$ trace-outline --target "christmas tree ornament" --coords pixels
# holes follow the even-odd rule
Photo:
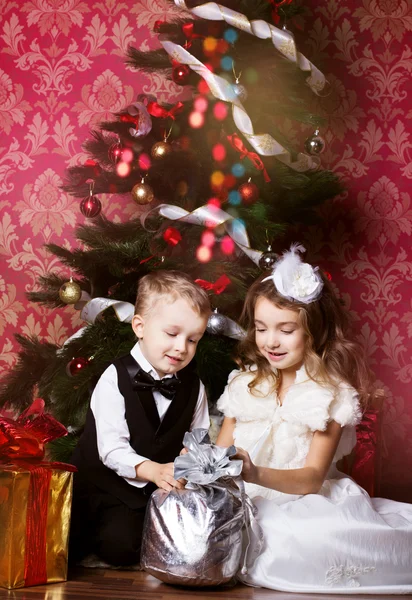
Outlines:
[[[179,64],[178,64],[173,67],[172,74],[172,78],[175,83],[179,85],[185,85],[188,81],[191,71],[191,70],[187,65]]]
[[[148,204],[154,200],[154,194],[152,189],[149,185],[144,183],[144,178],[142,178],[140,183],[136,184],[132,189],[131,193],[133,198],[136,203],[140,205],[144,205]]]
[[[235,78],[235,84],[232,85],[233,90],[236,95],[241,102],[243,102],[247,100],[248,95],[247,91],[245,87],[239,83],[242,72],[240,72],[238,76],[236,74],[234,66],[234,62],[232,62],[232,68],[233,74]]]
[[[73,377],[75,376],[85,369],[90,364],[89,360],[83,357],[77,357],[68,362],[66,368],[66,372],[68,376]]]
[[[259,260],[259,266],[263,271],[270,270],[271,270],[278,259],[278,255],[272,251],[272,246],[268,245],[267,251],[263,253],[262,254]]]
[[[75,304],[79,301],[81,297],[82,291],[79,285],[70,278],[70,280],[62,285],[59,290],[59,297],[62,302],[66,304]]]
[[[172,150],[172,145],[165,140],[161,141],[154,144],[151,150],[151,156],[156,159],[160,159],[165,157],[171,154]]]
[[[80,210],[83,215],[88,218],[93,218],[99,215],[101,211],[102,205],[99,199],[95,195],[91,195],[83,199],[80,204]]]
[[[247,101],[248,93],[245,87],[241,84],[237,80],[235,84],[234,83],[232,87],[236,95],[241,102]]]
[[[238,191],[242,200],[245,204],[251,204],[257,201],[259,197],[259,190],[257,186],[251,181],[250,177],[247,182],[243,183],[238,189]]]
[[[88,218],[93,218],[97,216],[101,212],[102,206],[101,202],[97,197],[93,195],[94,182],[90,184],[89,196],[83,199],[80,204],[80,210],[83,215]]]
[[[122,145],[119,138],[119,140],[115,142],[109,147],[108,154],[109,159],[113,164],[117,164],[119,161],[122,155],[123,149]]]
[[[163,141],[154,144],[151,150],[151,154],[154,159],[160,159],[170,155],[173,150],[172,146],[168,142],[171,133],[173,128],[173,121],[168,133],[165,132]]]
[[[313,135],[306,139],[304,143],[305,148],[309,155],[318,155],[322,153],[325,149],[326,144],[324,139],[319,135],[319,131],[320,130],[316,129]]]
[[[224,333],[226,326],[226,317],[218,312],[217,307],[210,316],[208,322],[206,329],[208,333],[215,335],[221,335]]]

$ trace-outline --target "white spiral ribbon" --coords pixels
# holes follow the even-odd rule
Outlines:
[[[134,315],[134,305],[128,302],[120,301],[101,297],[91,298],[87,292],[83,291],[80,301],[74,307],[81,311],[81,318],[89,324],[94,324],[99,316],[109,307],[113,308],[119,321],[129,323],[131,323]],[[235,321],[225,316],[225,328],[224,335],[237,340],[243,339],[245,332]],[[62,348],[57,350],[57,354],[61,353],[65,346],[73,340],[82,336],[87,328],[87,325],[79,329],[64,342]]]
[[[145,224],[148,217],[157,214],[172,221],[178,221],[206,227],[215,227],[219,225],[224,225],[226,231],[235,243],[254,263],[258,265],[263,252],[251,248],[246,229],[243,222],[217,207],[204,205],[190,212],[178,206],[169,204],[161,204],[141,216],[141,221],[142,225],[145,229],[150,231]]]
[[[212,73],[205,65],[183,47],[170,41],[161,41],[164,50],[176,61],[189,67],[206,81],[212,94],[219,99],[232,104],[233,119],[239,131],[251,144],[258,154],[265,156],[273,156],[279,161],[298,172],[304,172],[318,168],[320,161],[319,157],[313,157],[303,153],[297,153],[297,160],[293,161],[290,152],[278,142],[268,133],[255,134],[252,122],[230,83],[218,75]]]
[[[326,82],[325,75],[303,55],[297,51],[294,39],[292,33],[284,29],[280,29],[262,20],[257,20],[249,21],[247,17],[243,14],[230,9],[214,2],[210,2],[194,8],[187,7],[184,0],[174,0],[176,6],[190,12],[199,18],[218,21],[223,20],[233,27],[262,39],[271,39],[274,46],[278,52],[282,54],[285,58],[295,63],[300,70],[310,73],[307,82],[309,86],[315,94],[319,95],[325,86]]]
[[[85,292],[83,292],[80,303],[85,302],[81,309],[81,318],[89,324],[94,324],[100,314],[110,307],[114,310],[119,321],[124,322],[131,323],[134,313],[134,305],[128,302],[121,301],[100,297],[92,298]]]
[[[81,311],[81,318],[89,324],[94,324],[96,320],[107,308],[112,307],[119,321],[124,322],[131,323],[134,313],[134,305],[128,302],[120,301],[101,297],[91,298],[87,292],[83,291],[81,297],[78,303],[75,304],[75,308]],[[81,337],[85,331],[87,327],[85,326],[78,330],[65,341],[61,349],[56,352],[58,353],[70,342],[77,338]]]

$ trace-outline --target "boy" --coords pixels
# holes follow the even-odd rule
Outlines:
[[[182,448],[182,440],[185,432],[195,428],[209,428],[209,415],[204,387],[189,364],[195,354],[197,344],[205,331],[210,311],[210,305],[207,293],[183,273],[176,271],[158,271],[145,276],[139,282],[132,327],[138,339],[130,354],[113,362],[101,376],[93,393],[84,431],[71,461],[78,469],[75,478],[70,545],[70,560],[76,562],[92,552],[109,564],[124,566],[139,563],[145,508],[151,493],[157,487],[167,490],[184,486],[173,478],[173,461]]]

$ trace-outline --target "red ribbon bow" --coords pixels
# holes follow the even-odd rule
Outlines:
[[[278,1],[274,0],[269,0],[270,5],[271,3],[272,9],[272,18],[273,22],[277,25],[280,21],[279,8],[284,5],[288,5],[292,3],[292,0],[282,0]]]
[[[84,182],[86,183],[94,180],[89,176],[97,177],[102,174],[102,169],[98,162],[92,159],[87,159],[84,164],[84,167],[88,167],[85,173],[85,177]]]
[[[201,279],[196,279],[194,282],[204,289],[209,291],[209,290],[213,291],[216,295],[221,294],[232,281],[224,274],[217,279],[215,283],[211,282]]]
[[[186,23],[182,25],[182,30],[186,38],[186,42],[185,42],[184,46],[186,49],[190,48],[194,39],[203,39],[207,36],[203,35],[194,33],[194,24],[193,22],[191,23]]]
[[[131,123],[137,126],[138,126],[139,122],[139,115],[131,115],[127,113],[128,114],[122,114],[120,117],[120,121],[123,122],[127,123]]]
[[[22,459],[42,459],[44,456],[44,444],[67,434],[67,429],[49,414],[44,413],[44,400],[37,398],[33,402],[16,420],[0,415],[0,459],[4,458],[9,459],[15,458]]]
[[[175,228],[171,227],[169,227],[164,231],[163,236],[164,240],[171,246],[175,246],[182,240],[182,236],[180,232]]]
[[[226,137],[234,149],[240,153],[240,158],[241,160],[247,157],[258,170],[262,171],[264,178],[266,182],[270,182],[271,180],[269,176],[261,159],[257,153],[249,151],[245,146],[239,136],[235,133]]]
[[[183,102],[178,101],[169,111],[162,106],[156,102],[152,102],[148,103],[147,108],[148,111],[152,116],[162,118],[167,118],[169,117],[175,120],[176,115],[182,111],[184,107]]]

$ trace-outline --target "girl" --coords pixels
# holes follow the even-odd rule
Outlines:
[[[228,384],[217,406],[226,415],[216,444],[223,446],[237,445],[237,457],[244,461],[242,474],[247,492],[258,508],[258,517],[263,533],[263,543],[251,539],[248,555],[258,557],[239,578],[245,583],[289,592],[379,594],[412,593],[412,505],[382,499],[372,499],[354,481],[337,470],[336,462],[351,451],[356,443],[355,427],[360,421],[369,390],[369,373],[362,356],[348,336],[346,315],[330,284],[320,271],[301,261],[302,246],[293,246],[275,265],[272,276],[258,279],[249,290],[243,313],[247,334],[239,349],[238,362],[241,369],[230,374]]]

